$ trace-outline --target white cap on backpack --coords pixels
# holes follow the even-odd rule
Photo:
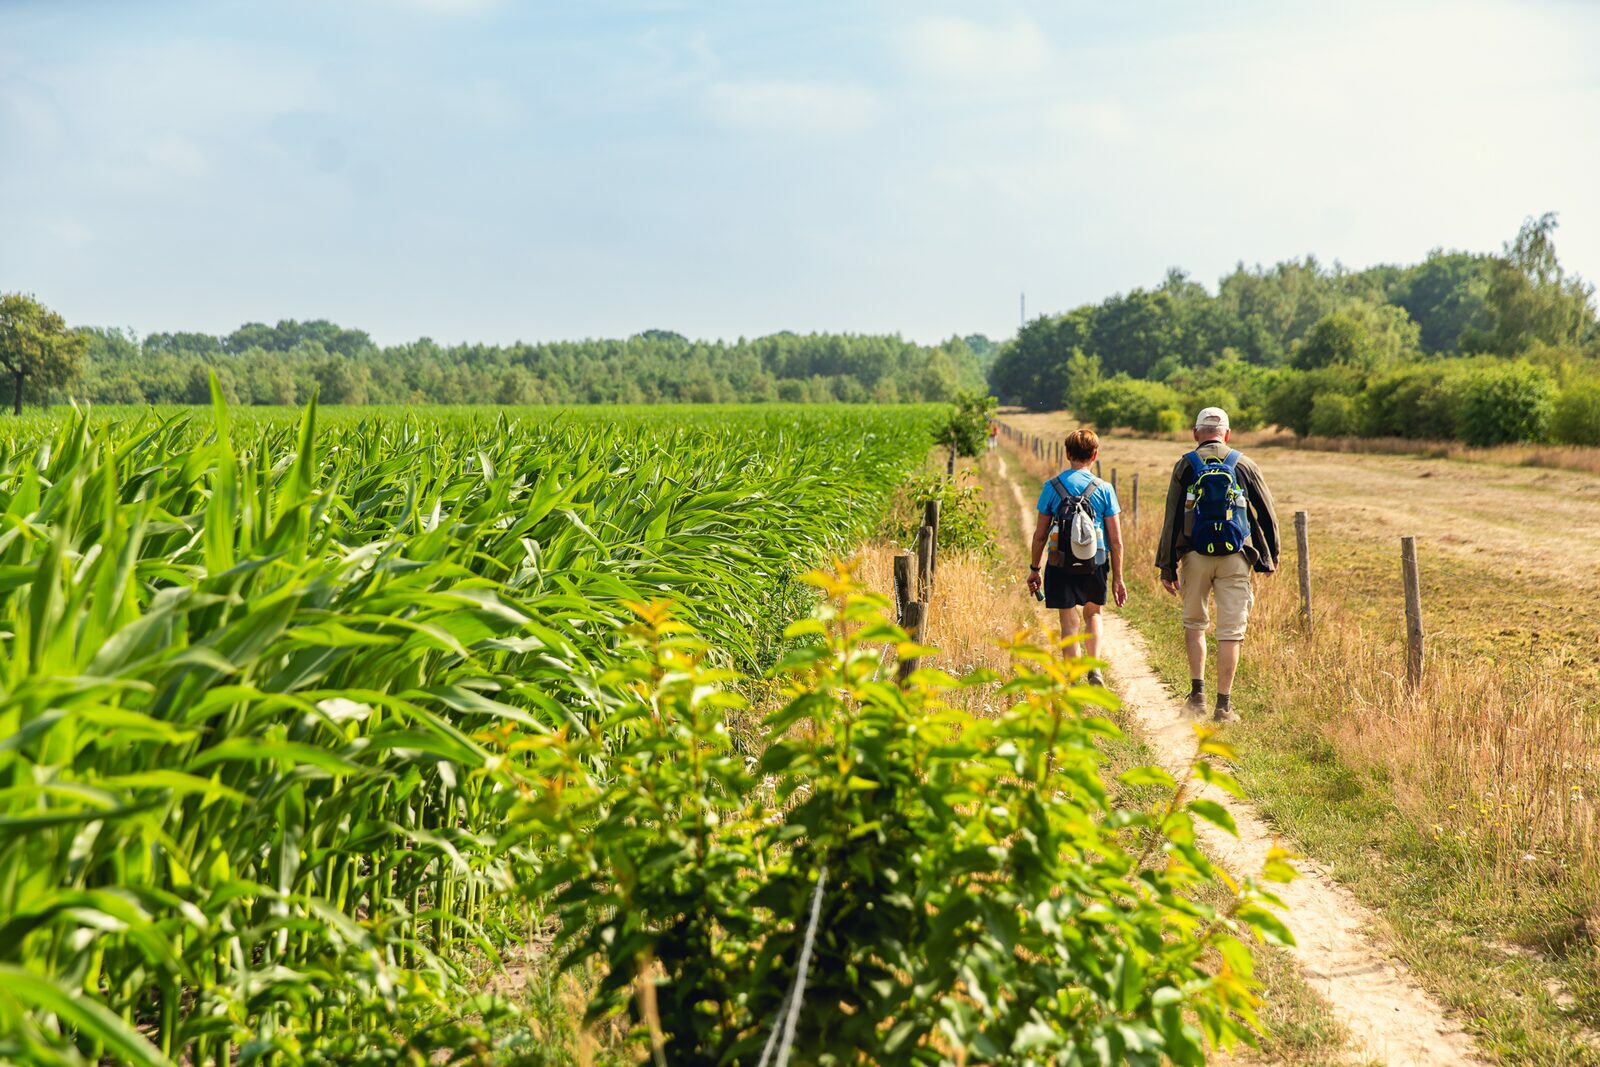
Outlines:
[[[1229,418],[1225,410],[1218,407],[1208,407],[1201,410],[1195,419],[1195,430],[1214,430],[1227,431],[1229,427]]]

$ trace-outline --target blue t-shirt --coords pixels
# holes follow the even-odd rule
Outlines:
[[[1091,498],[1091,506],[1094,516],[1099,544],[1098,558],[1103,562],[1107,554],[1107,537],[1105,523],[1107,517],[1120,514],[1120,508],[1115,491],[1108,482],[1100,480]],[[1095,477],[1087,470],[1069,470],[1057,475],[1070,496],[1078,496],[1086,490]],[[1053,517],[1061,501],[1050,481],[1046,481],[1037,504],[1039,514]]]

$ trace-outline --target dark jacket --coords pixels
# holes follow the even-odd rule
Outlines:
[[[1248,457],[1241,455],[1236,468],[1236,477],[1248,500],[1250,534],[1242,549],[1255,570],[1269,574],[1277,569],[1279,557],[1279,526],[1271,493],[1259,469]],[[1195,477],[1193,470],[1185,458],[1180,457],[1175,466],[1169,483],[1163,528],[1156,559],[1162,580],[1177,580],[1179,560],[1189,551],[1188,531],[1185,527],[1185,496]],[[1221,441],[1209,441],[1196,447],[1203,458],[1225,457],[1232,447]]]

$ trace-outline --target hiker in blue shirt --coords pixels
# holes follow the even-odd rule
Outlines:
[[[1089,657],[1097,656],[1101,629],[1101,611],[1105,604],[1109,581],[1115,604],[1122,607],[1128,597],[1123,578],[1123,549],[1119,518],[1120,508],[1114,488],[1093,475],[1091,468],[1097,456],[1099,441],[1094,431],[1082,427],[1067,436],[1064,444],[1071,468],[1045,483],[1037,505],[1038,517],[1033,537],[1028,589],[1036,595],[1042,587],[1046,606],[1058,611],[1062,637],[1087,634],[1081,650]],[[1091,684],[1104,685],[1103,673],[1097,668],[1088,675]],[[1052,525],[1057,527],[1053,544]]]

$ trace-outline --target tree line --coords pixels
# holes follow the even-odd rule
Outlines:
[[[990,386],[1001,401],[1041,410],[1066,406],[1095,425],[1151,431],[1179,430],[1197,408],[1213,404],[1227,408],[1240,428],[1274,424],[1302,435],[1348,435],[1459,439],[1475,444],[1546,440],[1600,446],[1600,334],[1591,285],[1562,269],[1554,247],[1555,215],[1528,220],[1498,255],[1436,250],[1419,264],[1352,271],[1308,258],[1266,268],[1238,266],[1212,293],[1180,271],[1171,270],[1161,284],[1030,321],[997,355],[990,372]]]
[[[96,327],[71,328],[28,296],[11,294],[0,305],[0,364],[15,392],[16,405],[74,400],[102,404],[196,404],[209,402],[213,373],[230,403],[249,405],[304,404],[314,393],[326,404],[523,404],[799,402],[945,402],[964,392],[986,391],[984,370],[998,347],[980,334],[923,346],[896,336],[780,333],[754,339],[696,342],[672,331],[650,330],[628,338],[536,343],[442,345],[430,339],[380,347],[366,332],[321,320],[247,324],[224,336],[192,332],[153,333],[141,338],[131,331]],[[25,350],[7,338],[34,339]],[[7,330],[12,319],[29,329]]]

